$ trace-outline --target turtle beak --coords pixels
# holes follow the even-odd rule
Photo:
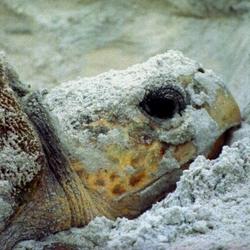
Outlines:
[[[219,126],[221,130],[225,131],[235,126],[240,124],[241,118],[240,110],[238,105],[233,97],[228,91],[227,89],[223,88],[219,88],[216,94],[216,98],[213,104],[209,106],[205,106],[205,108],[211,117],[216,121]]]
[[[225,142],[227,138],[227,134],[232,128],[237,126],[240,125],[241,121],[241,115],[239,107],[235,100],[229,91],[225,88],[220,87],[217,91],[215,101],[210,105],[205,105],[205,108],[209,114],[216,122],[221,132],[221,135],[217,139],[214,144],[207,156],[209,159],[214,158],[216,158],[221,150],[222,146]]]

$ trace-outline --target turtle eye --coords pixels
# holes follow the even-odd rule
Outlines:
[[[180,87],[176,85],[169,85],[163,86],[155,90],[148,90],[140,104],[141,109],[149,115],[149,116],[160,119],[169,119],[173,117],[176,113],[181,113],[185,108],[187,104],[187,96],[184,90]]]

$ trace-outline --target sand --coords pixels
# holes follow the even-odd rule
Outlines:
[[[118,0],[110,0],[106,1],[100,0],[91,1],[87,0],[60,0],[56,1],[42,0],[33,1],[27,0],[1,0],[0,5],[0,23],[2,28],[0,32],[0,49],[6,52],[11,64],[15,67],[23,82],[30,85],[34,88],[51,88],[62,82],[86,76],[93,76],[111,69],[124,69],[131,65],[146,61],[149,57],[164,52],[169,49],[181,50],[187,56],[214,70],[217,74],[221,75],[242,107],[247,104],[248,96],[246,89],[249,88],[249,66],[250,62],[249,51],[250,38],[249,33],[249,0],[158,0],[154,1],[148,0],[141,1],[131,0],[126,1]]]
[[[57,242],[74,246],[79,249],[249,249],[250,241],[249,229],[250,213],[250,166],[250,107],[249,90],[250,65],[249,46],[250,42],[249,29],[249,0],[241,1],[196,1],[188,0],[178,1],[166,0],[137,2],[139,1],[56,1],[37,1],[33,3],[27,0],[18,1],[2,0],[0,4],[0,23],[2,28],[0,32],[0,49],[5,51],[11,63],[21,75],[22,81],[31,85],[33,89],[54,87],[63,81],[74,79],[78,76],[92,76],[112,68],[123,69],[130,65],[144,61],[149,57],[170,49],[178,49],[221,75],[244,111],[244,122],[241,129],[235,132],[230,146],[225,146],[218,159],[211,161],[199,156],[181,178],[176,191],[135,220],[119,219],[113,222],[103,218],[97,218],[84,228],[71,230],[53,235],[41,241],[30,241],[19,244],[15,249],[41,249],[46,245]],[[0,221],[11,213],[12,209],[9,205],[9,194],[5,192],[11,188],[8,183],[1,183],[0,191],[4,198],[1,202]]]

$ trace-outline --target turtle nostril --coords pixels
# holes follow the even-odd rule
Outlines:
[[[187,104],[187,96],[184,90],[180,87],[176,85],[167,85],[162,87],[161,87],[156,90],[152,90],[148,91],[144,97],[143,101],[140,104],[140,106],[144,112],[145,112],[150,116],[155,118],[164,119],[168,119],[173,117],[177,112],[179,113],[183,110],[184,110]]]

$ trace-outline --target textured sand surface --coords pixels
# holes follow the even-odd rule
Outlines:
[[[0,23],[2,28],[0,32],[0,49],[6,51],[11,63],[21,75],[21,79],[34,88],[41,87],[52,87],[63,81],[74,79],[78,76],[92,76],[110,69],[124,69],[128,66],[145,60],[151,56],[162,53],[168,49],[176,49],[184,52],[186,56],[195,59],[222,76],[242,106],[246,105],[248,84],[250,59],[249,52],[250,37],[249,32],[249,0],[221,0],[217,1],[207,0],[163,0],[151,1],[147,0],[139,2],[134,0],[124,1],[111,0],[105,1],[98,0],[92,1],[75,0],[71,1],[62,0],[54,1],[40,0],[33,2],[26,0],[1,0],[0,5]]]
[[[83,1],[78,0],[68,1],[64,0],[56,1],[39,0],[34,2],[27,0],[1,0],[0,5],[0,50],[4,51],[21,76],[22,81],[36,88],[51,88],[63,81],[74,79],[78,76],[92,76],[112,68],[123,69],[135,63],[145,61],[148,57],[164,52],[168,49],[177,49],[183,51],[187,56],[196,60],[220,74],[245,112],[245,122],[240,130],[236,132],[232,139],[233,145],[225,148],[217,160],[209,161],[202,157],[198,158],[184,174],[175,192],[133,222],[122,218],[114,222],[99,217],[83,229],[74,229],[54,235],[40,242],[31,241],[22,243],[15,249],[41,249],[51,244],[63,243],[78,249],[167,249],[229,249],[249,249],[250,205],[249,189],[250,185],[250,124],[250,104],[249,94],[250,90],[250,31],[249,0],[222,0],[218,1],[170,0],[145,1],[139,3],[133,0],[125,1]],[[9,205],[8,183],[0,183],[0,192],[6,200],[1,200],[0,221],[13,210]]]

